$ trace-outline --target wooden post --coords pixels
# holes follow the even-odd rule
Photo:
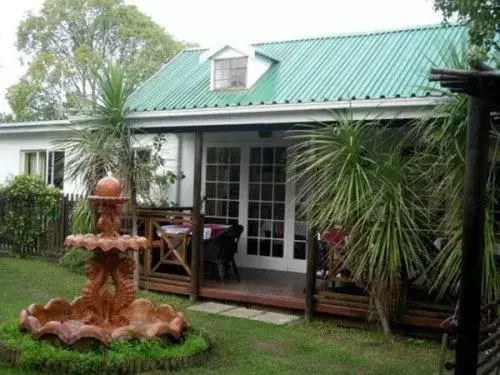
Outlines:
[[[201,186],[202,180],[201,176],[202,172],[203,135],[202,131],[196,131],[195,136],[194,174],[193,199],[193,222],[192,226],[193,230],[191,254],[191,283],[190,300],[195,301],[198,299],[200,286],[202,267],[201,266],[201,259],[203,232],[201,213]]]
[[[459,320],[457,332],[456,363],[456,375],[475,374],[477,370],[480,317],[480,307],[482,299],[482,275],[484,246],[485,202],[485,193],[486,189],[490,123],[489,112],[486,102],[476,97],[469,96],[468,113],[467,147],[466,152],[466,173],[464,201],[461,275],[459,305]]]
[[[312,228],[308,228],[307,237],[307,249],[306,272],[306,278],[305,301],[305,319],[311,322],[314,314],[314,298],[316,290],[316,262],[317,252],[316,239],[316,235]]]

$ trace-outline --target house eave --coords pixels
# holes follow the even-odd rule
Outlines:
[[[286,124],[329,121],[335,119],[335,113],[339,114],[344,112],[350,117],[356,120],[383,119],[404,119],[419,118],[430,113],[435,106],[443,97],[421,97],[419,98],[369,99],[362,100],[277,104],[246,106],[210,108],[139,112],[129,113],[128,118],[133,121],[133,127],[148,129],[159,128],[179,130],[183,128],[245,125]],[[88,117],[80,116],[62,120],[32,121],[26,122],[0,123],[0,134],[42,133],[63,132],[85,126],[85,122],[92,119]]]
[[[134,126],[142,128],[172,128],[235,125],[299,123],[309,122],[330,121],[335,118],[334,113],[340,114],[344,113],[356,120],[383,119],[404,119],[419,118],[430,113],[432,109],[442,98],[437,97],[372,99],[344,101],[274,104],[251,106],[208,108],[139,112],[130,113],[128,117],[134,121]]]

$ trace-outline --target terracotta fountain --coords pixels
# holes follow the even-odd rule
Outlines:
[[[96,340],[108,346],[114,340],[133,338],[147,339],[155,337],[171,337],[178,339],[182,334],[186,326],[185,318],[182,312],[175,312],[171,306],[165,304],[155,307],[148,299],[135,299],[135,289],[131,279],[135,265],[130,253],[149,248],[148,240],[143,237],[118,234],[121,223],[121,205],[128,200],[121,195],[121,185],[114,177],[105,177],[98,182],[93,195],[89,199],[97,207],[99,216],[97,226],[99,234],[72,235],[67,237],[64,243],[65,247],[81,248],[94,252],[94,257],[87,262],[85,268],[88,278],[80,296],[70,302],[64,299],[54,298],[44,305],[34,303],[20,313],[19,326],[21,330],[30,332],[33,338],[56,337],[66,345]],[[108,288],[109,281],[113,282],[114,292]]]

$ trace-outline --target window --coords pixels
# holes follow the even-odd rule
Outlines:
[[[134,151],[134,157],[137,173],[140,174],[144,171],[148,171],[150,167],[151,163],[152,154],[150,149],[142,148],[135,148]],[[150,192],[151,186],[151,182],[149,178],[138,178],[136,182],[137,182],[137,195],[143,197],[148,197]]]
[[[64,180],[64,151],[52,151],[40,150],[38,151],[22,151],[21,155],[22,159],[22,173],[34,176],[38,176],[46,183],[57,187],[63,190]]]
[[[240,181],[240,171],[241,149],[230,147],[207,147],[205,196],[206,196],[205,210],[205,214],[208,221],[213,222],[229,224],[237,224],[239,215]]]
[[[236,58],[216,60],[214,62],[214,75],[213,79],[214,85],[214,89],[218,90],[229,89],[245,88],[247,79],[247,57],[243,57],[241,58]]]

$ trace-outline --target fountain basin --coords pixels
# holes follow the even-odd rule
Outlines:
[[[78,297],[70,303],[64,299],[52,299],[44,305],[35,303],[29,306],[27,310],[22,310],[19,316],[19,329],[30,332],[33,338],[40,339],[49,336],[55,336],[62,343],[66,345],[73,345],[81,341],[85,342],[94,339],[108,346],[114,340],[135,338],[142,339],[149,339],[155,337],[168,337],[179,340],[186,326],[183,312],[175,312],[170,305],[164,304],[157,307],[147,299],[136,299],[122,312],[122,316],[128,320],[128,324],[118,324],[105,321],[99,324],[87,323],[92,313],[85,305],[82,297]]]

